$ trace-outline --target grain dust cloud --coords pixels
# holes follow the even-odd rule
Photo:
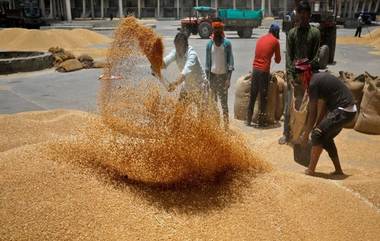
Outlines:
[[[61,155],[75,162],[87,164],[111,171],[120,176],[126,176],[130,179],[147,183],[159,184],[190,183],[201,181],[211,181],[219,174],[229,170],[251,170],[255,172],[263,172],[269,170],[269,166],[258,158],[249,148],[242,137],[225,130],[220,126],[216,112],[210,107],[199,107],[194,104],[181,104],[178,100],[179,93],[169,93],[151,73],[151,67],[158,73],[161,69],[164,50],[162,40],[153,30],[139,24],[135,18],[127,17],[120,24],[114,36],[114,40],[109,51],[98,97],[99,117],[94,117],[90,125],[79,135],[56,146],[55,153]]]

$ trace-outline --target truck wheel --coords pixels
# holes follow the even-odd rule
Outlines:
[[[211,27],[210,23],[206,22],[204,22],[200,24],[198,28],[199,36],[204,39],[210,37],[212,31],[212,27]]]
[[[238,32],[237,32],[239,37],[242,38],[251,38],[252,34],[252,32],[253,32],[251,28],[244,28],[246,29],[238,30]]]
[[[327,66],[329,59],[329,46],[325,45],[324,44],[321,48],[320,46],[319,53],[319,65],[320,69],[325,69]]]

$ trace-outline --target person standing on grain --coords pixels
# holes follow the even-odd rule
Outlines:
[[[278,40],[279,36],[280,27],[276,24],[272,24],[269,29],[269,33],[259,38],[256,44],[255,53],[255,57],[253,63],[253,68],[251,85],[249,106],[247,112],[247,120],[246,124],[250,126],[252,121],[252,117],[254,112],[254,107],[256,100],[258,94],[260,93],[260,106],[258,124],[261,128],[267,125],[266,114],[267,96],[270,78],[270,70],[271,60],[274,54],[276,63],[281,63],[280,45]]]
[[[222,108],[223,112],[223,116],[224,128],[228,129],[229,124],[228,101],[228,90],[230,86],[230,83],[232,72],[234,69],[234,61],[231,42],[225,38],[224,31],[224,25],[220,20],[212,22],[213,33],[211,38],[207,45],[206,50],[206,57],[205,70],[209,80],[210,80],[211,97],[215,100],[216,104],[219,98]]]

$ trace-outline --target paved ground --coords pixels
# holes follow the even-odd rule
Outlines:
[[[0,113],[13,113],[25,111],[60,108],[64,108],[79,109],[87,111],[96,109],[96,98],[99,81],[97,79],[102,70],[97,69],[85,70],[69,73],[59,73],[52,69],[30,73],[25,73],[9,75],[0,75]],[[376,75],[380,75],[380,70],[378,67],[380,56],[373,55],[368,53],[371,49],[367,47],[359,46],[342,45],[337,47],[336,54],[336,64],[328,68],[335,72],[342,70],[354,72],[358,74],[367,71]],[[235,70],[232,77],[233,81],[230,91],[229,105],[232,113],[232,108],[234,99],[235,81],[238,77],[250,71],[255,43],[258,37],[266,33],[268,29],[263,28],[254,30],[253,38],[249,39],[240,39],[235,32],[227,32],[227,37],[232,41],[235,59]],[[163,37],[167,53],[173,46],[173,40],[179,26],[178,21],[158,21],[156,29]],[[189,43],[197,50],[201,60],[203,62],[205,58],[205,47],[208,40],[201,39],[197,36],[192,36]],[[348,35],[352,34],[354,30],[350,29],[339,29],[338,35]],[[285,35],[281,33],[281,40],[282,56],[284,59],[285,41]],[[284,70],[284,61],[278,65],[272,64],[272,69],[277,70]],[[101,31],[102,34],[112,36],[112,31]],[[105,46],[95,46],[100,48]]]

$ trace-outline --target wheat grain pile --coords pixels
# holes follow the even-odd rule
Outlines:
[[[14,141],[12,145],[0,152],[0,187],[1,191],[0,232],[0,239],[5,240],[177,240],[195,239],[206,240],[377,240],[380,234],[379,228],[380,216],[378,209],[370,206],[356,196],[331,182],[323,179],[308,177],[301,174],[276,171],[264,174],[256,174],[252,172],[235,172],[220,177],[214,182],[202,185],[183,188],[167,188],[153,187],[131,181],[124,177],[110,175],[108,171],[91,167],[80,168],[65,154],[54,160],[49,157],[50,144],[45,141],[58,138],[70,139],[92,124],[94,116],[84,112],[62,110],[56,111],[33,112],[1,116],[0,121],[4,124],[4,117],[10,123],[18,123],[13,126],[5,126],[5,131],[0,136]],[[277,156],[287,159],[290,153],[276,150]],[[29,141],[31,133],[43,133],[40,138]]]
[[[65,110],[24,113],[0,116],[0,152],[0,240],[7,240],[346,240],[377,240],[380,234],[380,214],[379,207],[344,188],[344,184],[294,173],[274,170],[258,154],[275,164],[292,157],[289,151],[273,145],[278,133],[266,134],[264,138],[249,138],[259,144],[252,148],[239,133],[234,122],[232,131],[227,132],[219,126],[218,119],[210,109],[204,113],[196,104],[178,104],[178,92],[168,93],[151,74],[149,55],[140,45],[139,40],[127,34],[118,36],[127,40],[128,46],[114,44],[110,53],[128,49],[124,56],[110,54],[105,72],[118,78],[103,78],[99,92],[99,114]],[[364,155],[356,153],[353,158]],[[376,150],[376,145],[367,148]]]
[[[380,28],[376,28],[378,29],[373,30],[370,34],[368,33],[359,38],[351,36],[343,36],[337,37],[337,43],[340,44],[350,44],[365,45],[373,47],[376,50],[371,52],[375,54],[380,54]],[[364,34],[365,30],[365,26],[362,31]]]
[[[109,44],[112,40],[104,35],[96,33],[96,32],[84,29],[62,30],[58,29],[42,30],[33,30],[18,28],[9,28],[0,30],[0,49],[4,50],[23,51],[46,51],[51,47],[55,47],[57,46],[72,51],[74,54],[79,55],[85,53],[89,54],[94,57],[105,57],[106,53],[105,49],[91,47],[92,45],[101,44]]]

